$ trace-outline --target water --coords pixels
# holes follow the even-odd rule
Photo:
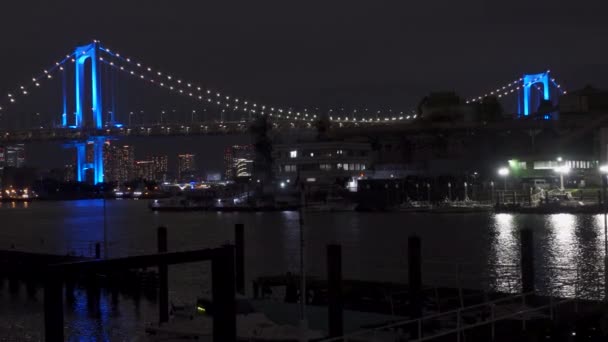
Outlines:
[[[603,215],[578,215],[458,214],[441,215],[402,213],[311,213],[306,216],[306,237],[307,273],[322,277],[325,273],[325,246],[335,241],[343,246],[343,270],[345,278],[405,282],[407,278],[407,237],[415,233],[422,237],[425,283],[452,286],[482,287],[503,290],[517,290],[517,267],[519,260],[519,228],[530,227],[535,231],[535,256],[541,290],[572,294],[575,288],[568,283],[576,280],[591,287],[604,286],[596,281],[597,270],[603,270]],[[156,226],[168,226],[168,246],[170,251],[215,247],[234,240],[234,223],[245,223],[246,286],[251,293],[251,279],[261,275],[276,275],[288,271],[297,272],[299,264],[299,233],[298,214],[294,212],[268,213],[156,213],[148,211],[146,201],[106,201],[105,217],[103,201],[35,202],[31,204],[3,204],[0,208],[0,248],[64,254],[93,255],[95,242],[102,242],[106,225],[110,258],[156,252]],[[79,291],[74,302],[66,306],[66,331],[73,340],[140,341],[144,324],[157,320],[156,304],[153,298],[133,298],[122,294],[115,302],[104,293],[99,309],[88,307],[85,292]],[[30,331],[29,340],[40,340],[42,328],[42,295],[40,289],[28,292],[23,284],[13,295],[5,280],[0,289],[0,317],[7,318],[0,325],[0,336],[22,336]],[[172,298],[188,301],[209,290],[209,263],[170,266],[170,286]]]

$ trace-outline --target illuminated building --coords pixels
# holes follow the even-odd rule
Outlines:
[[[107,182],[112,182],[123,183],[132,180],[136,175],[135,170],[134,151],[134,147],[129,145],[115,145],[108,141],[106,141],[104,145],[104,162],[105,178]]]
[[[371,155],[372,151],[370,143],[335,141],[327,141],[323,142],[311,142],[275,145],[273,152],[276,174],[281,180],[295,180],[299,178],[302,182],[321,184],[334,184],[340,180],[351,180],[363,177],[367,174],[372,160]]]
[[[75,165],[69,164],[64,166],[63,175],[63,181],[68,182],[74,182],[76,179]]]
[[[104,178],[106,182],[115,182],[116,178],[115,172],[115,168],[113,167],[114,163],[114,158],[115,156],[113,152],[114,147],[109,140],[104,143],[103,154],[104,174]]]
[[[182,179],[188,175],[196,171],[195,159],[195,155],[193,154],[179,154],[178,157],[178,179]]]
[[[152,181],[156,179],[156,171],[155,173],[156,166],[154,160],[140,160],[135,162],[135,172],[137,177],[145,180]]]
[[[3,155],[3,157],[0,157],[0,163],[3,158],[4,160],[4,166],[13,167],[23,167],[25,163],[25,148],[24,144],[18,144],[16,145],[6,146],[3,153],[0,151]]]
[[[226,180],[230,180],[234,178],[233,159],[233,147],[226,147],[225,151],[224,152],[224,166],[225,168],[224,172],[224,176]]]
[[[224,175],[226,180],[232,180],[242,178],[248,178],[252,176],[253,172],[254,149],[252,145],[233,145],[225,149],[224,156],[224,162],[225,168]]]
[[[4,167],[5,165],[5,148],[2,146],[0,146],[0,168]]]
[[[168,156],[166,155],[155,155],[157,156],[153,156],[149,159],[153,161],[154,165],[154,173],[155,179],[160,180],[158,179],[163,179],[168,172]]]

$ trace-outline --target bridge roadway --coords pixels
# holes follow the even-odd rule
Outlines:
[[[40,141],[55,141],[59,142],[82,141],[95,136],[122,137],[161,137],[247,134],[249,130],[249,125],[247,121],[237,121],[235,122],[209,122],[193,124],[172,124],[138,125],[118,127],[110,127],[100,130],[91,129],[51,128],[45,128],[22,130],[0,131],[0,144]],[[437,133],[449,131],[474,131],[543,130],[548,129],[571,132],[606,123],[606,117],[596,120],[590,125],[588,120],[565,120],[555,121],[533,120],[508,120],[493,122],[436,122],[414,121],[403,122],[395,121],[363,122],[332,122],[332,128],[338,136],[365,136],[379,134],[394,134]],[[273,129],[281,131],[293,129],[314,129],[314,124],[309,122],[295,122],[279,121],[273,123]]]

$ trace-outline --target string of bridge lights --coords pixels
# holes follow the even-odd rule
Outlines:
[[[33,89],[40,88],[43,80],[53,80],[53,73],[56,71],[65,71],[64,64],[70,61],[74,62],[74,53],[70,54],[66,54],[64,58],[48,68],[44,69],[41,73],[33,77],[27,82],[22,85],[17,86],[13,91],[7,93],[8,103],[12,104],[16,103],[19,98],[30,95],[31,91],[28,89],[35,88]],[[8,107],[5,105],[0,105],[0,113]]]
[[[117,68],[143,80],[147,80],[152,83],[180,94],[200,100],[215,104],[226,109],[230,108],[238,110],[281,118],[308,121],[313,121],[319,117],[317,113],[309,113],[307,109],[299,111],[254,103],[248,100],[224,94],[218,91],[213,91],[183,80],[168,73],[159,70],[129,57],[126,57],[115,51],[100,45],[100,50],[126,64],[132,66],[130,67],[111,61],[107,61],[100,56],[100,60],[106,64]],[[374,122],[387,121],[408,120],[416,118],[417,114],[413,113],[409,115],[403,112],[387,117],[382,111],[377,111],[377,117],[373,118],[359,118],[355,117],[356,110],[352,113],[350,118],[348,115],[333,117],[333,110],[329,110],[329,121],[344,122]]]
[[[282,110],[277,110],[274,108],[270,108],[266,112],[266,106],[262,106],[258,110],[256,106],[248,106],[248,101],[243,101],[243,105],[236,104],[226,101],[220,96],[213,97],[200,95],[186,89],[167,84],[161,80],[146,75],[129,68],[104,59],[103,57],[99,57],[99,61],[104,64],[123,72],[137,79],[148,82],[162,88],[181,96],[190,98],[197,101],[216,105],[224,111],[227,110],[241,111],[245,113],[250,113],[264,115],[268,114],[269,116],[276,117],[280,119],[307,121],[313,121],[315,118],[293,116],[293,111],[287,111],[284,115]]]
[[[111,61],[107,61],[100,57],[100,61],[117,69],[161,87],[182,95],[217,105],[221,108],[227,109],[240,110],[244,112],[272,116],[279,118],[293,119],[307,121],[312,121],[317,118],[317,114],[311,114],[306,111],[303,113],[298,111],[286,110],[249,101],[208,89],[204,89],[200,86],[196,85],[191,82],[184,81],[167,73],[143,64],[128,57],[121,56],[119,52],[114,52],[108,48],[101,46],[100,50],[113,57],[131,66],[131,67]]]
[[[496,90],[491,91],[480,96],[470,98],[466,100],[466,104],[480,102],[486,98],[492,96],[496,96],[497,98],[501,98],[509,95],[514,93],[519,90],[531,86],[541,79],[537,77],[532,80],[522,85],[524,79],[520,78],[495,89]],[[563,95],[567,94],[567,91],[563,90],[560,84],[557,82],[555,78],[550,78],[550,81],[560,90]],[[537,90],[542,91],[541,87],[535,87]],[[548,74],[552,71],[548,70],[547,69],[546,73]]]
[[[240,98],[224,94],[218,91],[212,91],[182,80],[173,76],[123,56],[104,47],[100,46],[100,50],[123,63],[117,63],[101,56],[97,58],[103,63],[126,73],[130,75],[186,97],[216,105],[224,111],[228,109],[239,110],[245,113],[259,114],[288,120],[313,121],[318,118],[317,114],[306,109],[299,111],[264,105],[253,102]],[[382,111],[376,111],[376,117],[356,118],[357,108],[348,115],[333,109],[328,109],[328,116],[330,121],[339,122],[384,122],[409,120],[418,118],[415,111],[394,113],[389,109],[389,117]],[[37,76],[31,78],[31,81],[19,86],[14,91],[7,93],[8,101],[12,105],[19,98],[30,94],[30,87],[39,88],[43,80],[53,79],[53,72],[58,71],[65,71],[64,64],[70,61],[75,62],[74,53],[67,55]],[[540,76],[527,83],[523,84],[523,78],[517,79],[483,95],[466,100],[467,104],[481,101],[490,96],[495,96],[499,98],[510,95],[523,88],[531,86],[538,81]],[[554,78],[550,78],[551,83],[564,94],[568,94]],[[5,110],[6,105],[0,105],[0,114]],[[536,86],[537,91],[543,91],[540,87]]]

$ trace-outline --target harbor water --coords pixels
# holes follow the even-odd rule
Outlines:
[[[603,271],[604,245],[604,215],[579,215],[563,214],[547,215],[479,213],[461,214],[396,213],[308,213],[304,219],[307,274],[323,278],[326,271],[325,248],[328,243],[340,243],[343,249],[343,275],[347,279],[400,282],[407,283],[407,238],[414,233],[422,238],[423,273],[426,285],[459,286],[508,291],[517,290],[517,266],[519,262],[519,228],[531,228],[534,232],[538,286],[547,290],[557,288],[555,283],[565,284],[574,281],[601,287],[596,274]],[[171,252],[221,246],[234,240],[234,223],[245,223],[245,262],[247,291],[250,295],[252,279],[260,276],[281,274],[290,271],[297,274],[299,267],[299,218],[297,212],[231,213],[200,212],[182,213],[155,213],[148,210],[146,201],[120,200],[91,200],[62,202],[2,203],[0,210],[0,249],[93,256],[95,243],[108,246],[108,257],[119,257],[156,252],[156,227],[168,227],[168,247]],[[65,308],[66,336],[75,341],[142,341],[144,324],[157,321],[155,295],[145,294],[138,296],[121,295],[113,299],[103,293],[99,307],[88,306],[86,291],[77,289],[74,302]],[[0,285],[0,336],[19,336],[21,340],[41,341],[43,328],[42,289],[27,289],[24,284],[10,284],[8,279],[2,279]],[[209,291],[209,263],[170,266],[170,295],[172,300],[188,302]],[[574,289],[561,286],[558,291],[567,296]]]

